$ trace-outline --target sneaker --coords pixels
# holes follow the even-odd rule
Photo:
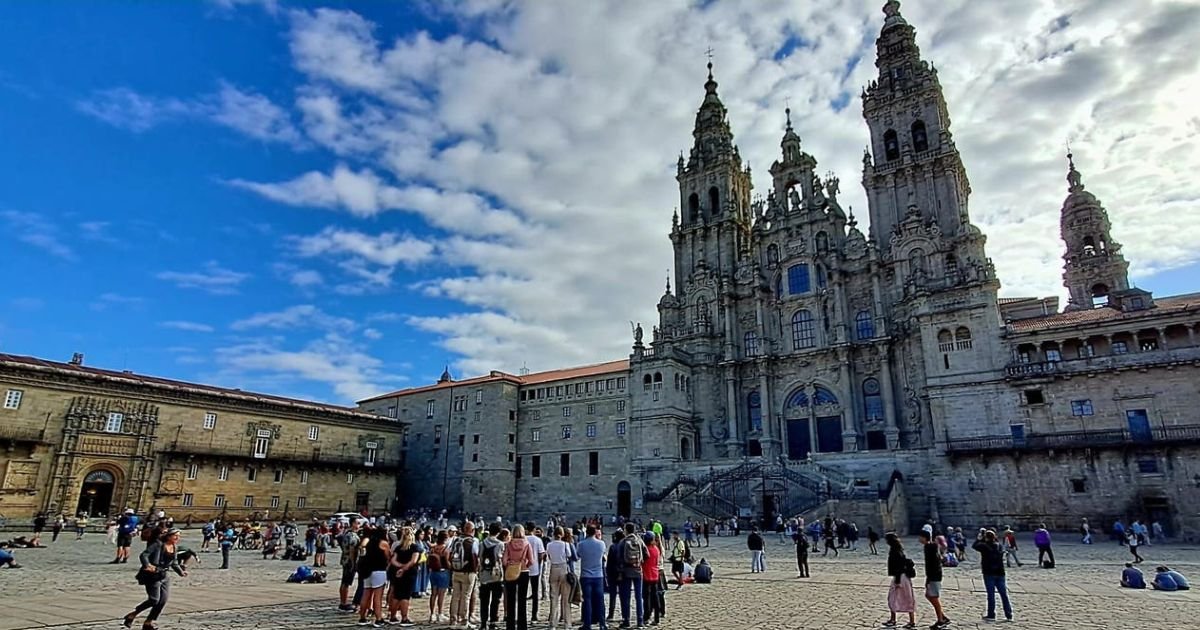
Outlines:
[[[355,610],[355,606],[348,604],[338,605],[338,612],[351,612]]]
[[[986,615],[982,617],[982,620],[986,622],[994,622],[996,621],[996,617],[992,616],[986,616]]]
[[[362,626],[372,625],[372,621],[369,620],[365,618],[360,618],[357,623],[357,625]]]
[[[1004,621],[1010,623],[1014,622],[1014,618],[1011,616],[1007,616]]]
[[[411,620],[406,619],[402,619],[399,624],[402,627],[411,627],[415,625]]]

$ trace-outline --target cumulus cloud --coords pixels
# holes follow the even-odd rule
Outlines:
[[[207,324],[188,321],[175,320],[171,321],[166,321],[159,323],[160,327],[186,332],[209,333],[214,332],[214,327]]]
[[[399,378],[385,374],[383,362],[369,354],[357,344],[342,335],[331,332],[317,339],[297,345],[290,345],[279,339],[250,340],[215,350],[215,359],[220,368],[220,373],[212,377],[219,382],[232,382],[269,391],[289,391],[295,388],[298,381],[329,386],[335,395],[333,402],[347,404],[376,394],[399,382]]]
[[[331,316],[314,305],[296,305],[279,311],[259,313],[247,318],[236,321],[229,327],[237,332],[259,328],[278,329],[314,328],[339,332],[349,332],[358,328],[357,324],[352,320],[346,318]]]
[[[62,240],[59,228],[55,223],[40,214],[10,210],[2,210],[0,214],[0,221],[4,223],[6,233],[14,237],[21,242],[42,250],[58,258],[70,261],[77,259],[74,250]]]
[[[411,288],[463,305],[449,315],[410,317],[407,324],[439,336],[445,348],[461,355],[460,371],[554,366],[620,356],[628,352],[627,320],[655,321],[654,307],[672,259],[667,234],[678,198],[673,157],[690,146],[693,117],[703,95],[705,46],[716,49],[716,74],[742,156],[752,164],[757,191],[769,189],[767,166],[778,154],[786,98],[805,149],[846,182],[856,181],[868,136],[855,95],[874,77],[874,40],[882,23],[878,0],[845,0],[820,3],[540,3],[472,2],[438,9],[472,28],[441,38],[422,31],[389,38],[382,27],[349,10],[289,10],[289,44],[294,66],[304,79],[294,103],[306,138],[335,154],[329,165],[276,182],[233,180],[232,184],[282,204],[340,210],[358,219],[393,210],[415,213],[435,235],[372,234],[339,227],[291,242],[300,256],[331,258],[341,271],[383,291],[394,265],[440,262],[445,270]],[[904,6],[926,58],[937,66],[972,187],[971,217],[990,236],[989,247],[1008,294],[1059,293],[1058,209],[1065,194],[1064,142],[1070,138],[1087,184],[1105,203],[1137,276],[1190,263],[1198,259],[1194,229],[1161,229],[1197,212],[1200,120],[1186,105],[1200,98],[1197,58],[1189,46],[1200,34],[1197,5],[1186,3],[1114,3],[1095,0],[1011,0],[998,15],[995,4],[952,0]],[[841,199],[868,222],[864,192],[846,184]]]
[[[180,288],[189,288],[203,290],[215,295],[224,295],[235,294],[242,283],[250,278],[250,274],[230,270],[222,267],[216,261],[208,261],[202,271],[183,272],[177,271],[163,271],[154,275],[157,279],[173,283]]]

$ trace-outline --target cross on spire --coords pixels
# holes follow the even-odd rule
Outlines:
[[[705,53],[708,60],[707,64],[708,72],[708,78],[710,81],[713,77],[712,72],[713,65],[714,49],[710,46],[706,49]]]

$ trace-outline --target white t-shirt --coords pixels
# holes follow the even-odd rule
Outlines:
[[[571,554],[570,549],[570,545],[564,541],[560,540],[554,540],[547,545],[546,550],[551,565],[563,565],[567,564]]]
[[[541,556],[546,550],[541,538],[531,535],[526,538],[531,550],[531,554],[533,559],[533,563],[529,570],[530,577],[540,576],[541,570]]]

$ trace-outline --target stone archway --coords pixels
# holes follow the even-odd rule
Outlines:
[[[623,518],[627,519],[631,517],[632,509],[632,497],[631,484],[627,481],[622,481],[618,483],[617,494],[617,515]]]
[[[114,472],[106,468],[94,468],[84,476],[75,510],[75,514],[85,514],[90,518],[111,515],[114,498],[117,493],[117,478]]]

